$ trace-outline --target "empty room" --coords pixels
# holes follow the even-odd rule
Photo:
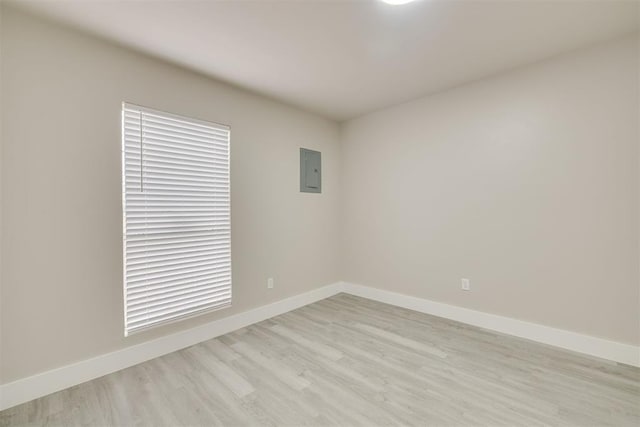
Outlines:
[[[0,0],[0,426],[640,426],[640,2],[619,0]]]

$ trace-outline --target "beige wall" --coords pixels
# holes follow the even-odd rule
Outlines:
[[[2,382],[7,382],[236,313],[337,281],[338,207],[338,127],[335,123],[57,26],[39,21],[8,8],[3,10],[2,35],[2,189],[4,193],[2,220],[4,263],[2,271]],[[123,338],[120,143],[120,107],[124,100],[166,111],[229,124],[232,130],[233,308],[224,310],[127,338]],[[301,146],[323,152],[323,195],[299,193],[299,150]],[[275,289],[266,290],[266,278],[275,277]]]
[[[342,275],[344,280],[632,344],[640,343],[639,315],[638,210],[639,79],[637,38],[626,38],[574,53],[349,121],[342,128]],[[459,285],[461,277],[471,278],[471,292],[463,292]]]

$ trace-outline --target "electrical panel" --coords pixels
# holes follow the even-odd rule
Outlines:
[[[317,193],[321,193],[321,152],[300,148],[300,192]]]

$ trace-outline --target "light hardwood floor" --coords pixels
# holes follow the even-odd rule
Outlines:
[[[344,294],[330,298],[223,336],[7,410],[0,413],[0,425],[170,425],[254,425],[287,426],[325,425],[368,426],[376,425],[535,426],[539,425],[618,426],[640,426],[640,369],[588,357],[423,314]]]

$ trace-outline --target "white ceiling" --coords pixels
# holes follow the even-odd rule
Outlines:
[[[20,7],[220,79],[290,103],[334,119],[343,120],[573,49],[637,30],[639,21],[639,3],[635,1],[533,0],[488,1],[425,0],[400,6],[391,6],[378,1],[317,0],[191,1],[72,1],[20,1]]]

